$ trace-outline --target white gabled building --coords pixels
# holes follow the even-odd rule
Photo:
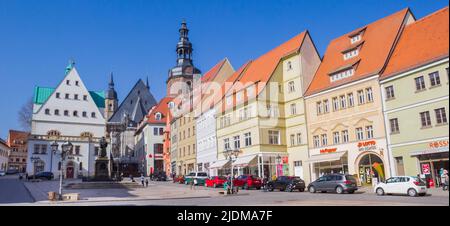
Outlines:
[[[29,175],[44,171],[52,171],[56,179],[59,175],[59,170],[62,166],[64,178],[75,178],[91,176],[95,176],[95,157],[98,151],[100,137],[104,137],[105,131],[104,106],[105,104],[104,92],[100,92],[88,91],[72,62],[66,69],[66,73],[64,79],[60,82],[56,88],[35,87],[33,101],[34,101],[31,131],[28,146],[27,171]],[[64,142],[69,141],[73,144],[73,149],[61,166],[60,154],[52,154],[51,145],[55,140],[59,145],[59,150]]]
[[[210,165],[217,161],[216,120],[215,116],[216,112],[215,108],[211,107],[221,99],[222,95],[222,87],[225,82],[229,82],[229,77],[235,72],[231,64],[226,57],[210,69],[201,79],[201,92],[197,92],[200,94],[200,104],[195,106],[196,112],[195,116],[196,124],[196,142],[197,146],[196,161],[197,163],[196,170],[206,172],[211,176],[217,175],[217,170],[213,169],[210,169]]]

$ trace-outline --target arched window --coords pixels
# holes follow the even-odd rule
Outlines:
[[[95,112],[92,112],[91,115],[92,118],[95,118],[96,116]]]
[[[55,110],[54,111],[54,115],[59,115],[59,110],[57,109]]]
[[[45,109],[45,114],[48,115],[50,114],[50,109]]]
[[[74,114],[72,115],[77,117],[78,116],[78,112],[76,111],[75,111],[72,113]]]
[[[67,110],[64,111],[64,116],[69,116],[69,111]]]

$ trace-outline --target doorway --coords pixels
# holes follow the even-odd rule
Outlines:
[[[385,177],[384,163],[383,162],[380,157],[379,158],[376,154],[371,153],[364,155],[360,160],[358,166],[358,174],[359,178],[362,183],[363,187],[365,185],[372,185],[374,178],[376,178],[378,182],[383,181],[384,181]]]
[[[74,178],[74,169],[73,162],[69,162],[67,163],[66,172],[66,178],[69,179]]]

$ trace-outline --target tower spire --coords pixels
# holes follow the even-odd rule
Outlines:
[[[108,84],[108,89],[106,93],[106,99],[116,100],[117,98],[117,94],[114,88],[113,73],[112,71],[110,74],[110,80]]]
[[[113,72],[110,73],[110,77],[109,88],[112,89],[110,88],[114,89],[113,73]]]
[[[177,44],[176,50],[177,54],[177,64],[178,66],[187,65],[192,65],[192,53],[193,51],[192,44],[189,40],[188,36],[189,30],[187,27],[187,22],[183,19],[181,26],[179,30],[179,41]]]
[[[72,59],[69,60],[69,65],[66,67],[65,72],[66,75],[72,70],[75,64],[75,61]]]

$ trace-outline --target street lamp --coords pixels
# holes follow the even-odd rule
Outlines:
[[[276,176],[278,179],[279,174],[278,176],[278,167],[281,163],[281,156],[278,154],[276,158],[276,164],[277,162],[276,167]]]
[[[224,158],[230,161],[231,161],[231,190],[233,193],[233,186],[234,172],[234,168],[233,163],[237,158],[240,152],[238,149],[230,150],[232,149],[227,149],[223,152]]]

